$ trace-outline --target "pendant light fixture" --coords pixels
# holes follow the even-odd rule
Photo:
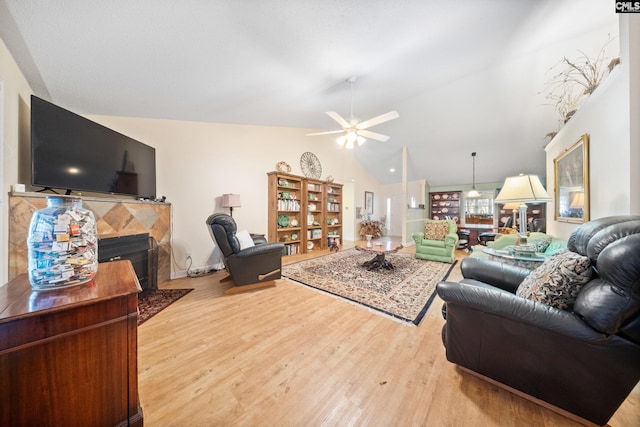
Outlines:
[[[476,152],[472,152],[473,166],[473,180],[472,189],[468,192],[467,197],[470,198],[476,198],[480,197],[480,193],[476,190],[475,185],[475,162]]]

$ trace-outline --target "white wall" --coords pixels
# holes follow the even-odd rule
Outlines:
[[[584,134],[590,135],[590,215],[591,219],[614,215],[636,214],[640,212],[637,199],[640,192],[640,183],[637,178],[640,165],[638,146],[640,142],[638,132],[637,119],[640,115],[638,104],[639,95],[637,89],[640,84],[640,70],[637,51],[640,42],[640,17],[620,16],[620,48],[621,62],[585,102],[571,119],[562,128],[545,149],[547,153],[546,160],[547,190],[552,196],[554,188],[554,159],[579,139]],[[578,225],[554,221],[555,206],[553,202],[547,205],[547,233],[566,239]],[[631,86],[637,90],[631,92]]]
[[[341,150],[331,137],[307,137],[308,129],[258,126],[101,116],[87,116],[93,120],[156,148],[157,178],[157,196],[164,195],[172,205],[173,221],[173,234],[174,276],[182,276],[186,267],[186,251],[191,253],[194,268],[219,265],[220,260],[204,222],[211,213],[227,211],[221,207],[220,197],[225,193],[240,193],[242,206],[234,209],[233,215],[239,228],[259,233],[267,233],[267,172],[275,170],[276,162],[285,161],[291,165],[293,174],[302,175],[299,160],[302,152],[311,151],[319,158],[323,169],[322,178],[332,175],[336,183],[349,183],[348,190],[354,192],[355,203],[363,203],[365,190],[378,193],[379,183],[356,162],[348,151]],[[345,220],[355,220],[355,215],[345,214]],[[379,199],[374,207],[379,210]]]
[[[230,192],[241,194],[243,207],[234,209],[234,217],[240,227],[256,232],[267,233],[267,172],[275,170],[276,162],[283,160],[291,165],[292,173],[302,175],[298,159],[303,152],[310,151],[318,155],[323,167],[322,179],[331,174],[338,183],[348,183],[352,201],[357,206],[364,205],[364,190],[379,193],[379,183],[354,160],[350,152],[340,149],[331,137],[307,137],[308,129],[303,129],[116,117],[87,116],[93,120],[156,148],[158,197],[164,195],[172,205],[173,221],[172,228],[174,262],[172,269],[174,277],[183,275],[186,267],[186,250],[192,254],[194,268],[216,265],[219,261],[204,221],[213,212],[224,211],[220,206],[220,196]],[[29,191],[28,173],[30,102],[32,91],[2,40],[0,40],[0,80],[4,88],[3,109],[1,180],[2,202],[11,189],[11,185],[23,181]],[[8,203],[1,203],[1,220],[0,283],[5,284],[8,278]],[[380,202],[376,199],[373,213],[379,216]],[[356,220],[355,214],[346,216]]]
[[[0,286],[8,281],[8,204],[5,198],[11,189],[11,185],[18,183],[19,140],[26,127],[28,129],[29,118],[24,116],[24,110],[30,101],[31,89],[2,40],[0,38],[0,81],[3,87],[2,106],[2,134],[0,138],[2,153],[0,167],[0,193],[1,207],[0,218],[1,222],[0,227]]]

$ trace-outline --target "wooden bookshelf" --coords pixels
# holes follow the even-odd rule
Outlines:
[[[285,244],[284,256],[325,249],[329,246],[328,235],[333,243],[342,238],[342,185],[280,172],[268,172],[268,242],[279,242]]]

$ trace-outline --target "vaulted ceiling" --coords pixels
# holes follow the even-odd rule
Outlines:
[[[609,38],[617,36],[617,17],[609,0],[461,0],[448,2],[427,0],[265,0],[250,1],[88,0],[0,0],[0,34],[37,95],[81,114],[111,115],[333,130],[340,127],[323,112],[335,111],[347,118],[350,113],[350,88],[346,80],[354,75],[354,114],[364,120],[396,109],[401,117],[370,129],[391,136],[388,142],[369,141],[353,153],[381,183],[400,182],[402,146],[409,151],[408,179],[425,179],[432,185],[471,183],[471,152],[476,151],[476,183],[501,181],[507,176],[524,172],[545,175],[545,134],[559,129],[558,115],[541,93],[550,77],[549,70],[566,56],[596,55]],[[617,40],[609,45],[611,57],[617,55]],[[327,143],[333,143],[331,137],[316,137]]]

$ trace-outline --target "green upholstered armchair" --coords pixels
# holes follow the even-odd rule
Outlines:
[[[414,233],[412,237],[416,244],[416,252],[415,257],[421,259],[450,263],[455,262],[455,249],[458,239],[456,222],[452,220],[425,220],[425,232]]]

